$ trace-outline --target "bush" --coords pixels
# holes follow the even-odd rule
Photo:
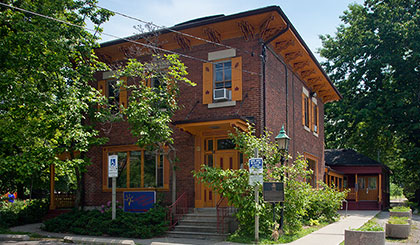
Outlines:
[[[15,200],[14,203],[4,202],[0,207],[0,227],[6,228],[14,226],[33,223],[40,222],[43,216],[45,216],[48,211],[49,203],[47,199],[34,199],[32,200]]]
[[[395,212],[408,212],[410,211],[410,207],[401,206],[397,206],[392,208],[388,211]]]
[[[167,230],[166,212],[166,208],[160,206],[156,206],[145,213],[131,213],[125,212],[121,209],[117,209],[116,219],[112,221],[112,212],[109,208],[105,211],[96,210],[84,211],[74,210],[68,213],[59,216],[53,219],[45,221],[44,226],[40,227],[44,230],[52,232],[68,232],[77,234],[97,236],[106,235],[120,237],[145,238],[149,238],[161,235]]]

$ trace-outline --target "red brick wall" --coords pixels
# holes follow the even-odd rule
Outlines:
[[[276,136],[279,132],[283,123],[285,127],[287,135],[291,138],[289,150],[294,159],[300,154],[308,153],[314,156],[318,159],[318,167],[317,180],[323,180],[324,168],[324,136],[323,129],[324,107],[320,98],[317,99],[319,114],[319,132],[317,137],[311,132],[307,131],[302,124],[302,87],[305,87],[309,92],[310,90],[289,67],[284,65],[279,59],[283,59],[275,55],[267,48],[266,69],[266,120],[266,128]],[[287,84],[287,95],[286,92],[286,82]]]

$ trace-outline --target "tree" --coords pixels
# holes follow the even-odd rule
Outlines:
[[[99,62],[93,51],[98,38],[82,28],[70,25],[1,5],[0,20],[0,64],[0,154],[0,185],[2,191],[17,190],[22,193],[23,187],[29,188],[31,180],[38,179],[44,180],[42,184],[48,181],[48,167],[52,164],[56,165],[58,174],[76,174],[79,188],[81,180],[80,173],[88,163],[83,154],[92,144],[99,143],[96,130],[85,123],[87,116],[94,118],[92,109],[101,101],[100,93],[88,85],[96,71],[106,69],[105,65]],[[98,33],[102,30],[98,27],[111,16],[110,12],[95,7],[96,0],[49,0],[31,1],[27,0],[15,1],[7,0],[3,3],[55,18],[84,27],[86,19],[92,21]],[[57,156],[67,152],[71,156],[67,161],[59,161]]]
[[[403,185],[407,198],[420,204],[420,41],[420,2],[413,0],[365,0],[364,5],[352,4],[340,19],[345,23],[338,27],[335,36],[327,35],[321,36],[323,46],[320,50],[320,54],[328,60],[322,64],[343,96],[343,101],[326,104],[326,143],[328,148],[352,148],[374,159],[378,159],[390,166],[393,171],[394,181]]]

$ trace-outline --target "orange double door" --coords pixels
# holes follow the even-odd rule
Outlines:
[[[234,147],[228,139],[224,138],[212,138],[208,139],[205,139],[204,150],[204,164],[209,166],[226,170],[227,169],[239,169],[239,156],[238,151],[234,149]],[[220,199],[220,195],[206,185],[204,184],[200,184],[202,193],[201,194],[203,202],[203,207],[215,207]]]

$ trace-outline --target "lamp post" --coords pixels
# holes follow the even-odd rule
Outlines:
[[[275,138],[275,140],[278,146],[278,148],[282,153],[280,161],[281,161],[281,166],[283,166],[286,159],[285,156],[287,154],[290,140],[290,139],[289,135],[288,137],[284,129],[284,125],[282,125],[282,127],[279,133]],[[280,204],[281,206],[281,210],[280,227],[279,227],[282,232],[283,232],[284,215],[284,202],[282,202]],[[281,181],[283,182],[283,186],[284,184],[284,173],[283,173]]]

